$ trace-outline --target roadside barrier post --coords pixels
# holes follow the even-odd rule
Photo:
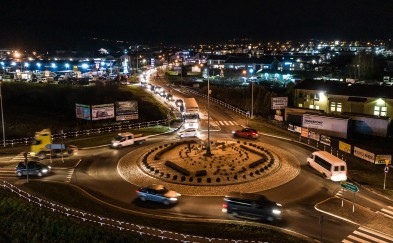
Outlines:
[[[23,154],[26,167],[27,182],[28,183],[29,182],[29,178],[28,165],[28,161],[27,157],[28,153],[26,152],[23,153]]]

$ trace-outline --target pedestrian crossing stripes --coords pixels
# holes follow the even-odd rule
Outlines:
[[[216,126],[221,126],[219,125],[224,126],[238,126],[239,124],[237,122],[233,121],[216,121],[214,122]]]
[[[346,237],[347,238],[341,241],[344,243],[358,243],[356,242],[365,243],[371,243],[375,242],[380,243],[393,243],[393,236],[391,236],[374,231],[363,227],[360,227],[357,229],[351,234]]]
[[[393,219],[393,207],[391,206],[389,206],[386,208],[380,209],[382,210],[378,213],[380,213],[389,218]]]
[[[343,195],[343,190],[339,190],[335,195],[336,197],[340,197],[340,199]]]
[[[13,157],[9,160],[10,163],[17,162],[24,162],[25,159],[23,154],[25,153],[22,152],[17,155]],[[29,154],[31,153],[28,153],[27,158],[29,161],[34,159],[34,157]]]
[[[65,179],[64,182],[69,183],[71,182],[72,175],[74,174],[74,170],[76,169],[72,168],[69,168]]]

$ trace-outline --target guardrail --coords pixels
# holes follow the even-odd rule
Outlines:
[[[55,141],[63,139],[94,135],[105,134],[113,132],[126,130],[129,129],[136,129],[150,127],[160,125],[167,125],[170,120],[166,119],[164,120],[152,121],[139,123],[127,124],[122,124],[97,128],[88,129],[73,131],[69,131],[62,133],[52,134],[52,140]],[[16,145],[25,145],[25,146],[29,145],[34,141],[34,137],[29,137],[25,138],[20,138],[16,139],[6,140],[6,147],[12,147]]]
[[[183,242],[232,242],[230,241],[239,242],[249,242],[251,241],[233,239],[211,238],[175,232],[157,228],[127,222],[109,218],[100,216],[95,214],[75,209],[65,206],[40,198],[20,189],[6,181],[0,181],[0,185],[4,190],[8,190],[16,194],[30,203],[35,204],[41,208],[44,208],[52,212],[62,214],[84,222],[88,222],[96,224],[100,226],[104,226],[121,231],[127,231],[139,234],[140,235],[146,235],[150,237],[154,237],[160,240],[171,240]]]
[[[245,116],[249,118],[249,112],[244,111],[240,109],[230,105],[220,100],[210,97],[209,96],[211,102],[212,101],[222,106],[239,114],[243,116]],[[208,99],[208,96],[204,94],[198,92],[189,88],[183,86],[182,88],[187,90],[189,92],[197,95],[204,98]]]

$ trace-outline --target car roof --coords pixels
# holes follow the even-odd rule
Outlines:
[[[246,131],[250,131],[257,132],[255,129],[251,128],[245,128],[241,130]]]
[[[182,131],[186,132],[191,131],[196,131],[196,129],[194,128],[188,128]]]
[[[158,184],[153,184],[147,187],[150,189],[157,190],[162,190],[166,188],[162,185]]]
[[[225,198],[234,199],[239,199],[256,201],[261,202],[272,202],[264,196],[259,194],[253,193],[249,193],[233,192],[229,192],[225,197]]]

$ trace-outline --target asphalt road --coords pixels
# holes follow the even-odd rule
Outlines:
[[[131,184],[123,179],[118,173],[117,164],[118,160],[128,153],[143,153],[143,146],[150,145],[164,141],[177,139],[175,134],[168,135],[162,135],[149,139],[144,145],[127,147],[120,150],[114,150],[107,147],[95,148],[87,150],[80,150],[78,155],[74,158],[65,160],[65,164],[55,159],[51,175],[39,179],[53,181],[73,184],[82,188],[98,199],[113,205],[149,215],[153,217],[173,217],[187,219],[207,219],[240,220],[229,215],[223,214],[221,210],[223,200],[222,196],[182,196],[181,201],[173,206],[164,206],[148,202],[138,201],[135,190],[140,186]],[[314,205],[336,194],[340,187],[338,183],[324,179],[315,171],[306,165],[306,158],[311,152],[310,148],[277,138],[265,136],[259,136],[258,141],[276,146],[289,152],[301,162],[301,172],[297,177],[288,183],[272,189],[259,192],[269,198],[282,204],[285,210],[284,220],[271,225],[297,232],[308,236],[314,239],[320,239],[322,230],[323,242],[341,242],[344,238],[355,230],[358,226],[325,214],[322,226],[319,221],[322,214],[314,209]],[[212,128],[210,134],[213,139],[231,139],[231,131],[246,125],[241,123],[231,112],[225,111],[220,106],[210,103],[210,109],[211,123],[215,124]],[[386,206],[388,202],[366,191],[361,191],[356,195],[357,202],[373,210],[378,210]],[[12,169],[1,169],[0,177],[14,181],[22,181],[26,178],[16,179]],[[203,111],[206,106],[206,100],[197,99]],[[202,139],[207,137],[206,124],[202,132]],[[234,121],[223,125],[218,121]],[[349,199],[352,195],[346,195]]]

